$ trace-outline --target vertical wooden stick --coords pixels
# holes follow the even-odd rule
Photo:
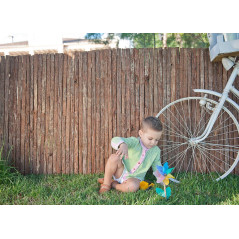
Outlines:
[[[166,187],[165,183],[164,185],[164,189],[165,195],[166,200],[167,200]]]

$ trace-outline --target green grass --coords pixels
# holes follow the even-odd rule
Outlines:
[[[93,174],[91,175],[52,175],[48,176],[38,175],[30,175],[26,176],[20,175],[16,176],[10,181],[5,181],[0,183],[0,204],[40,205],[219,205],[224,204],[226,205],[239,204],[239,176],[230,175],[224,180],[217,182],[213,182],[209,179],[208,181],[199,178],[188,176],[178,184],[171,182],[169,186],[172,188],[172,195],[167,201],[155,193],[155,188],[161,185],[157,185],[152,189],[145,191],[140,190],[135,193],[122,193],[114,190],[102,195],[98,195],[99,185],[96,179],[104,174]],[[149,172],[146,176],[146,181],[151,182],[155,182],[155,178]]]
[[[7,159],[3,158],[3,151],[4,145],[2,145],[2,147],[0,149],[0,184],[5,183],[9,183],[7,182],[13,183],[14,178],[18,177],[20,175],[15,168],[10,166],[8,162],[8,159],[11,152],[11,148],[9,151],[7,157]]]

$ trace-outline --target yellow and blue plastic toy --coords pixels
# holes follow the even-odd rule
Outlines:
[[[143,190],[147,190],[151,189],[154,185],[153,183],[149,184],[148,182],[142,181],[140,183],[140,189]]]

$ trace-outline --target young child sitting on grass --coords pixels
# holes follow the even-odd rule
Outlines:
[[[111,142],[112,147],[117,151],[116,153],[111,155],[108,160],[105,167],[105,173],[104,178],[99,178],[98,181],[101,184],[99,192],[101,194],[106,192],[113,188],[122,192],[134,192],[139,189],[140,181],[143,181],[148,169],[152,166],[153,171],[157,170],[156,166],[158,165],[161,166],[160,155],[160,150],[157,145],[162,134],[162,125],[159,119],[151,116],[144,119],[142,123],[138,138],[132,137],[126,138],[118,137],[114,137]]]

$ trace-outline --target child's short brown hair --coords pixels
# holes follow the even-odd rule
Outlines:
[[[148,127],[156,131],[160,131],[158,132],[162,131],[163,127],[162,126],[161,120],[160,122],[159,118],[151,116],[150,116],[146,118],[145,118],[142,123],[141,125],[141,129],[143,129],[147,127]]]

